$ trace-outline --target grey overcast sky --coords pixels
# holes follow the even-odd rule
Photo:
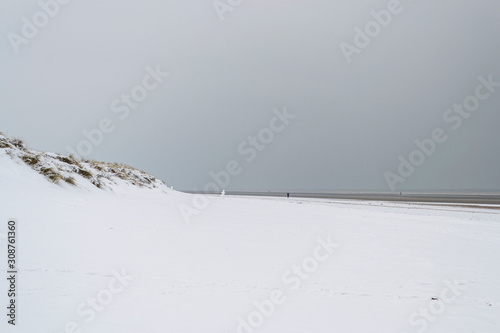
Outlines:
[[[229,160],[239,161],[241,173],[230,178],[229,190],[389,190],[391,181],[394,190],[500,190],[500,87],[479,80],[500,82],[500,2],[496,0],[400,0],[361,0],[357,1],[313,0],[219,1],[216,9],[213,1],[157,0],[65,0],[60,2],[42,0],[51,16],[45,14],[37,1],[0,0],[0,132],[25,139],[32,148],[68,154],[67,146],[75,150],[85,137],[81,131],[97,129],[102,119],[109,119],[114,130],[103,134],[102,143],[92,145],[91,159],[124,162],[157,176],[176,189],[202,189],[211,179],[208,173],[224,170]],[[284,111],[296,116],[284,128],[275,120],[272,141],[268,129],[275,114],[272,109]],[[147,69],[170,73],[159,85],[152,77],[145,79],[150,91],[141,88]],[[130,108],[120,99],[134,90],[139,102],[129,101]],[[434,150],[427,140],[436,128],[439,141]],[[268,143],[254,142],[255,154],[249,152],[253,144],[247,138],[259,135]],[[465,102],[470,110],[446,111]],[[419,154],[415,139],[429,143]],[[403,165],[400,156],[417,166]],[[379,13],[377,22],[372,11]]]

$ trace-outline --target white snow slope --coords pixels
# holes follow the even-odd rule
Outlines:
[[[1,332],[89,332],[262,333],[303,333],[359,332],[366,333],[436,332],[465,333],[500,332],[500,209],[332,200],[257,198],[210,196],[208,207],[191,216],[191,224],[185,222],[179,208],[193,205],[194,196],[163,188],[140,188],[124,182],[102,189],[90,185],[53,184],[26,165],[13,159],[0,148],[0,268],[6,273],[7,259],[6,246],[7,220],[16,217],[18,229],[16,327],[7,323],[7,279],[0,279]]]

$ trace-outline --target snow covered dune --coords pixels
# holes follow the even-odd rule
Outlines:
[[[288,199],[209,196],[209,206],[191,217],[191,223],[186,223],[179,207],[192,206],[193,196],[174,191],[161,184],[140,187],[127,180],[103,177],[104,189],[75,176],[77,185],[51,182],[31,167],[0,149],[0,267],[6,272],[7,220],[17,218],[18,272],[17,318],[15,327],[7,323],[5,305],[0,324],[1,332],[176,332],[208,333],[233,332],[291,333],[370,332],[429,332],[472,333],[500,331],[500,210],[489,208],[482,209],[458,206],[403,204],[310,199]],[[7,304],[8,280],[2,278],[0,284],[0,303]]]

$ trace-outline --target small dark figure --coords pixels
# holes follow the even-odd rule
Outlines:
[[[290,193],[287,193],[287,198],[291,197],[290,196]]]

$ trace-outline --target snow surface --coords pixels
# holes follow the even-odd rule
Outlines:
[[[0,267],[6,271],[6,223],[9,218],[18,218],[19,292],[17,326],[8,326],[5,305],[0,316],[0,332],[197,332],[327,333],[336,332],[445,332],[462,333],[500,332],[500,209],[379,202],[362,202],[342,200],[259,198],[209,196],[209,207],[192,216],[190,224],[186,223],[178,208],[193,205],[194,196],[160,188],[146,189],[123,183],[108,189],[99,189],[92,185],[75,187],[68,184],[54,185],[26,165],[13,160],[0,150]],[[310,262],[320,245],[318,238],[325,242],[329,236],[339,246],[323,261],[305,278],[300,278],[300,288],[295,291],[290,280],[292,266]],[[257,315],[255,302],[264,303],[281,290],[283,294],[268,317]],[[110,293],[110,283],[117,283],[116,272],[130,276],[116,294]],[[0,284],[0,302],[7,305],[6,280],[2,277]],[[98,296],[105,305],[92,308],[90,301]],[[248,318],[253,315],[253,321],[263,318],[257,327],[248,326]],[[417,314],[428,309],[431,320]],[[443,297],[454,300],[445,304]],[[455,295],[450,287],[455,284]]]

